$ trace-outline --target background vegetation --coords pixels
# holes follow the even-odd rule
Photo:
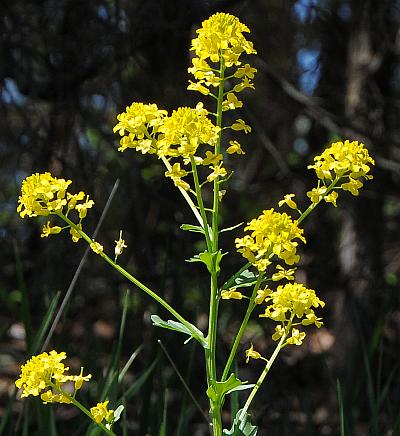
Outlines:
[[[200,328],[205,327],[207,298],[202,287],[203,268],[183,262],[199,248],[196,236],[182,232],[178,226],[191,220],[190,214],[176,189],[163,176],[163,165],[129,151],[122,155],[117,152],[118,136],[112,133],[117,114],[133,101],[154,102],[167,109],[196,103],[199,95],[186,90],[190,57],[189,42],[201,21],[218,10],[235,14],[252,29],[251,37],[258,52],[256,92],[249,92],[241,115],[254,129],[240,141],[248,154],[234,162],[236,169],[223,207],[223,225],[230,226],[257,216],[262,209],[273,207],[285,193],[293,192],[303,199],[312,182],[307,166],[324,145],[339,137],[363,141],[377,161],[374,177],[357,199],[342,196],[338,209],[322,207],[305,223],[307,240],[297,278],[316,290],[326,303],[324,328],[309,334],[305,346],[284,352],[252,409],[262,435],[400,435],[400,384],[399,379],[400,314],[399,305],[400,243],[400,4],[398,0],[251,0],[214,1],[188,0],[100,0],[92,1],[60,0],[2,0],[0,7],[0,258],[0,434],[96,434],[71,407],[38,408],[36,402],[14,402],[14,382],[21,362],[43,345],[45,325],[67,291],[86,248],[59,235],[43,241],[37,221],[21,220],[14,212],[21,180],[33,172],[51,171],[54,175],[72,179],[76,191],[83,189],[97,202],[87,219],[87,229],[95,229],[115,182],[121,180],[101,227],[99,240],[110,249],[122,228],[129,248],[120,260],[144,282],[148,283],[186,314],[191,314]],[[70,300],[48,346],[73,356],[70,367],[85,366],[99,383],[91,383],[84,402],[94,403],[106,389],[113,400],[123,397],[128,409],[120,427],[121,435],[207,435],[205,419],[184,389],[158,338],[190,387],[204,414],[207,408],[198,349],[194,344],[182,345],[180,336],[152,328],[149,314],[164,313],[134,288],[127,294],[128,284],[91,254],[83,264]],[[241,302],[224,302],[219,344],[221,354],[229,346],[244,308]],[[271,347],[267,323],[255,321],[247,333],[241,356],[251,339],[260,351]],[[246,367],[243,357],[236,362],[244,380],[254,381],[262,367],[256,361]],[[112,376],[137,351],[123,382]],[[225,263],[228,272],[242,264],[241,256],[233,254]],[[233,251],[233,239],[241,230],[226,234],[223,249]],[[230,420],[228,403],[224,419]]]

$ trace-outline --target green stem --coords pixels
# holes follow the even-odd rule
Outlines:
[[[60,394],[61,394],[70,400],[72,404],[76,406],[78,408],[86,415],[98,426],[106,433],[111,436],[116,436],[116,434],[112,431],[108,429],[101,423],[96,422],[93,417],[89,410],[85,407],[77,400],[72,396],[51,382],[49,382],[49,385],[56,391]]]
[[[245,417],[248,409],[255,396],[268,373],[271,367],[279,353],[287,337],[287,333],[285,333],[281,338],[274,351],[267,363],[264,369],[252,390],[243,408],[240,417],[241,422]]]
[[[211,284],[209,318],[207,341],[208,346],[206,352],[206,358],[207,380],[209,387],[214,385],[217,381],[216,358],[216,349],[217,329],[219,298],[217,273],[214,269],[211,273]],[[213,183],[213,198],[212,221],[212,254],[217,253],[218,249],[219,226],[219,178],[217,177]],[[217,110],[216,125],[221,128],[214,151],[215,154],[219,154],[221,147],[222,123],[222,105],[224,93],[224,75],[225,67],[223,57],[221,56],[219,75],[220,80],[218,93]],[[212,422],[213,426],[213,436],[222,436],[221,404],[210,401]]]
[[[212,251],[212,243],[209,232],[209,228],[207,218],[205,211],[202,195],[197,170],[196,164],[193,156],[190,156],[190,160],[192,168],[193,177],[195,188],[196,195],[199,208],[202,222],[202,226],[204,230],[207,246],[208,251]]]
[[[201,226],[203,226],[203,222],[202,218],[197,209],[193,201],[190,197],[188,193],[183,188],[179,187],[178,187],[179,190],[191,209],[196,218]],[[173,170],[168,160],[163,156],[161,156],[161,158],[168,171],[169,171]],[[208,227],[207,229],[203,227],[206,233],[207,231],[208,233]]]
[[[104,253],[102,252],[98,254],[116,270],[122,275],[139,288],[155,300],[161,305],[168,311],[190,331],[194,339],[196,339],[204,348],[205,344],[204,338],[201,337],[196,329],[171,306],[161,297],[156,293],[150,289],[129,273]],[[66,222],[79,233],[84,240],[90,245],[93,241],[86,233],[79,229],[77,225],[64,215],[61,213],[56,214]]]
[[[301,215],[297,221],[299,224],[317,207],[321,202],[334,188],[340,179],[339,177],[336,177],[332,183],[328,186],[326,191],[321,197],[317,203],[312,203]]]
[[[248,305],[247,310],[239,330],[235,338],[235,340],[232,346],[229,357],[225,366],[221,381],[223,382],[227,379],[240,342],[248,323],[250,317],[256,305],[255,300],[263,278],[265,273],[260,273],[258,277],[255,285]]]

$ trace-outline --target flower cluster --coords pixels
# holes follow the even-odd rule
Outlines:
[[[326,149],[319,155],[314,158],[314,164],[307,167],[310,169],[314,169],[319,180],[323,184],[307,193],[312,203],[317,203],[323,199],[335,205],[338,195],[337,190],[330,190],[328,184],[332,184],[337,189],[342,189],[349,192],[354,195],[359,195],[359,190],[363,185],[363,180],[373,179],[373,176],[369,174],[371,167],[375,162],[370,156],[364,144],[354,141],[345,140],[344,142],[336,142]],[[343,182],[340,185],[339,181]]]
[[[259,317],[265,317],[281,323],[276,327],[275,332],[272,336],[273,340],[278,340],[285,334],[292,334],[287,340],[287,344],[293,344],[300,345],[306,334],[293,327],[294,326],[300,324],[304,326],[314,324],[318,329],[322,324],[321,318],[317,318],[313,308],[324,307],[325,303],[318,298],[314,290],[306,288],[304,285],[297,283],[290,283],[278,286],[276,291],[271,290],[265,298],[267,305],[265,312]]]
[[[118,122],[112,131],[119,132],[121,137],[119,151],[123,151],[128,148],[132,148],[144,154],[148,153],[152,154],[157,152],[157,143],[155,139],[157,135],[159,128],[162,124],[164,119],[167,115],[167,111],[163,110],[159,110],[156,104],[146,104],[134,102],[132,105],[127,107],[125,111],[117,116]]]
[[[40,395],[43,402],[48,403],[58,402],[63,403],[71,403],[70,396],[63,391],[63,385],[68,382],[74,382],[74,393],[81,388],[84,382],[90,380],[91,374],[84,376],[82,368],[79,375],[67,375],[68,368],[61,362],[66,359],[66,352],[58,353],[54,350],[49,353],[45,352],[31,358],[26,364],[21,366],[21,372],[20,377],[15,383],[18,388],[22,390],[21,397],[36,396]]]
[[[242,62],[239,60],[242,53],[253,54],[257,53],[252,43],[245,38],[244,33],[249,33],[250,31],[247,26],[240,22],[238,18],[232,15],[225,13],[216,13],[202,23],[202,27],[196,31],[198,35],[192,42],[191,50],[195,52],[195,56],[192,60],[193,66],[187,70],[193,75],[197,82],[190,82],[188,89],[194,90],[206,95],[210,94],[210,87],[218,87],[225,78],[220,76],[221,70],[219,65],[215,68],[209,64],[222,64],[223,68],[235,67],[236,71],[230,76],[233,78],[241,79],[241,82],[235,86],[231,92],[227,93],[226,99],[224,105],[224,110],[234,109],[243,105],[238,99],[233,92],[237,93],[247,88],[255,89],[250,80],[254,78],[255,69],[248,64],[242,66]]]
[[[158,155],[168,157],[177,157],[181,156],[185,158],[195,155],[200,144],[207,144],[215,147],[220,129],[214,125],[208,117],[208,112],[201,103],[194,108],[182,107],[173,111],[171,115],[165,119],[159,130],[162,134],[159,139],[158,143]]]
[[[298,262],[300,258],[296,252],[298,243],[296,239],[306,242],[303,233],[303,229],[299,228],[297,222],[292,220],[286,213],[278,213],[273,209],[263,211],[262,215],[252,221],[245,227],[245,231],[251,232],[242,238],[237,238],[235,241],[238,251],[255,266],[257,267],[259,271],[264,271],[271,263],[270,258],[274,255],[285,261],[286,264],[291,265]]]
[[[28,177],[22,182],[21,193],[19,197],[17,211],[23,219],[26,216],[31,217],[63,214],[67,215],[74,209],[79,217],[79,226],[81,227],[82,220],[86,217],[88,209],[93,207],[94,202],[82,191],[77,194],[72,194],[66,191],[72,182],[71,180],[59,179],[53,176],[48,172],[43,173],[36,173]],[[61,232],[62,228],[58,226],[52,226],[49,220],[43,227],[41,237],[47,237]],[[79,232],[71,228],[71,235],[74,242],[80,239]]]
[[[93,418],[96,423],[100,423],[104,420],[108,423],[112,423],[114,420],[114,410],[110,409],[109,411],[108,409],[108,405],[109,401],[108,400],[103,402],[97,403],[97,405],[95,406],[90,408],[90,412],[93,417]]]

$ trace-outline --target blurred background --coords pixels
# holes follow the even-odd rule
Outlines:
[[[233,0],[229,1],[195,0],[91,0],[2,0],[0,7],[0,415],[0,434],[52,435],[99,434],[71,407],[38,407],[37,401],[14,402],[14,384],[21,363],[42,345],[46,331],[85,253],[85,243],[73,244],[65,233],[42,240],[39,220],[20,219],[15,212],[21,181],[34,172],[50,171],[53,175],[73,180],[72,191],[84,190],[96,201],[86,220],[86,231],[93,233],[117,178],[121,180],[96,238],[111,252],[121,229],[129,247],[119,261],[204,330],[208,316],[207,275],[201,265],[184,262],[204,247],[198,235],[181,231],[179,225],[194,222],[179,192],[162,176],[165,170],[158,160],[132,152],[118,153],[118,136],[112,132],[118,114],[134,101],[153,102],[166,109],[197,104],[201,95],[187,90],[190,42],[201,22],[216,11],[233,13],[252,30],[250,38],[259,54],[250,61],[258,70],[255,80],[256,91],[243,92],[244,107],[235,113],[253,127],[252,134],[237,136],[247,154],[229,163],[235,171],[223,203],[222,222],[224,228],[251,219],[289,193],[295,193],[301,205],[307,204],[306,191],[315,186],[315,176],[306,168],[329,142],[341,138],[362,141],[376,160],[373,181],[367,182],[359,197],[341,194],[338,208],[322,206],[304,222],[307,244],[301,247],[302,259],[296,278],[315,290],[327,304],[323,312],[324,327],[310,330],[304,345],[284,350],[251,408],[261,436],[304,435],[400,435],[400,318],[399,295],[400,261],[400,4],[399,0]],[[207,413],[202,351],[192,342],[184,346],[181,335],[151,327],[150,314],[168,315],[90,252],[74,285],[71,297],[47,349],[66,350],[73,370],[82,366],[95,377],[81,397],[86,405],[96,403],[106,388],[113,405],[122,396],[128,411],[118,432],[125,435],[208,435],[203,413]],[[236,363],[241,378],[254,383],[263,367],[257,360],[245,365],[244,352],[251,340],[263,354],[271,351],[271,325],[255,316],[245,335]],[[246,307],[243,301],[222,301],[218,348],[222,364]],[[242,233],[242,228],[223,234],[222,247],[233,254],[224,257],[225,279],[244,262],[234,249],[234,238]],[[235,397],[225,403],[226,427],[239,400]],[[175,370],[180,372],[200,405],[198,409],[185,390]],[[112,376],[132,358],[123,383]]]

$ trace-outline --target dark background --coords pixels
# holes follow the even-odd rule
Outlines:
[[[363,141],[376,161],[373,181],[367,182],[359,197],[341,194],[338,209],[322,205],[305,223],[307,245],[301,248],[302,259],[296,278],[316,290],[327,305],[323,313],[325,327],[309,331],[305,345],[283,351],[253,406],[253,415],[260,427],[260,435],[339,435],[340,410],[336,387],[340,385],[347,435],[400,435],[399,330],[400,218],[400,2],[396,0],[203,1],[199,0],[66,1],[1,0],[0,9],[0,265],[0,416],[5,434],[19,433],[21,403],[15,404],[10,415],[7,408],[20,363],[28,359],[24,331],[27,322],[34,335],[58,290],[64,296],[85,249],[85,243],[75,244],[64,234],[41,240],[39,220],[20,219],[15,212],[21,181],[30,173],[49,171],[60,177],[73,179],[72,191],[84,190],[96,201],[86,220],[86,230],[93,232],[116,179],[121,182],[97,238],[110,252],[121,228],[129,247],[120,262],[203,329],[208,312],[207,276],[200,266],[183,262],[203,247],[196,234],[181,232],[180,224],[194,221],[181,196],[164,177],[163,165],[151,156],[117,151],[118,137],[112,131],[117,115],[132,101],[153,102],[166,109],[196,104],[201,95],[187,90],[190,41],[201,21],[218,10],[232,13],[251,28],[251,38],[259,54],[249,61],[257,68],[256,90],[244,93],[244,107],[236,113],[253,127],[252,135],[237,135],[247,154],[230,162],[235,171],[221,212],[224,227],[256,217],[263,209],[274,207],[284,194],[294,192],[304,206],[307,190],[315,186],[315,177],[306,167],[327,143],[339,138]],[[157,359],[155,369],[129,402],[126,421],[130,434],[158,434],[168,388],[167,435],[205,434],[201,413],[195,410],[157,341],[160,337],[203,409],[207,411],[201,350],[193,344],[182,346],[182,336],[150,327],[150,314],[168,315],[136,289],[131,289],[121,360],[121,365],[138,346],[144,344],[127,377],[131,384]],[[69,356],[101,380],[117,341],[123,296],[130,285],[96,257],[89,255],[49,347],[66,351]],[[269,324],[254,317],[236,361],[242,378],[254,382],[263,366],[258,362],[244,363],[244,351],[252,340],[258,350],[268,354],[271,345]],[[246,303],[231,301],[221,303],[221,327],[218,344],[221,363],[239,325]],[[242,258],[234,252],[234,239],[242,230],[226,233],[221,246],[233,254],[223,259],[226,276],[242,265]],[[58,434],[72,434],[82,418],[56,407]],[[95,387],[87,394],[90,405],[99,398]],[[37,424],[32,414],[28,434],[37,434]],[[228,402],[224,419],[230,421]],[[180,428],[183,415],[188,419]]]

